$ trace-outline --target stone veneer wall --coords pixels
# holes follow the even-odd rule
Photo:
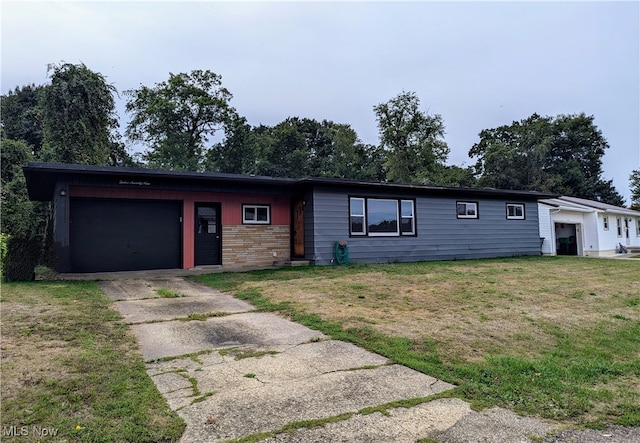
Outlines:
[[[224,268],[255,268],[282,264],[290,259],[290,226],[286,225],[227,225],[222,228],[222,263]]]

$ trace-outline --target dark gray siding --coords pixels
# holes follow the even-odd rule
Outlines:
[[[450,197],[384,193],[366,194],[360,190],[352,193],[327,189],[316,188],[313,197],[313,229],[314,259],[316,264],[332,264],[334,247],[336,241],[347,240],[351,262],[406,262],[413,261],[463,259],[540,254],[537,203],[536,199],[522,200],[507,200],[492,198],[466,198],[462,195]],[[416,198],[416,212],[417,236],[397,237],[349,237],[348,196],[410,198]],[[478,202],[480,218],[476,219],[456,219],[456,204],[457,200]],[[511,203],[525,203],[526,220],[506,220],[506,205],[507,201]]]
[[[53,205],[53,228],[54,248],[57,260],[56,267],[57,271],[62,272],[71,272],[70,262],[69,223],[69,188],[63,183],[56,184],[52,199]]]

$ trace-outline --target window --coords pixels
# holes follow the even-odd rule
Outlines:
[[[636,221],[636,235],[639,236],[640,236],[640,218],[637,218]]]
[[[415,223],[414,204],[414,200],[401,200],[401,235],[411,235],[415,234]]]
[[[603,219],[603,229],[605,230],[609,230],[609,223],[608,216],[604,216]]]
[[[457,202],[457,218],[467,218],[478,219],[478,202]]]
[[[616,218],[617,228],[617,235],[618,237],[622,237],[622,222],[620,217],[618,217]]]
[[[373,198],[351,197],[349,201],[350,229],[351,236],[411,236],[416,234],[415,200],[408,200]]]
[[[507,203],[506,207],[507,209],[507,219],[520,220],[525,220],[525,204],[513,204]]]
[[[365,226],[365,198],[350,198],[350,231],[351,235],[366,235]]]
[[[243,205],[242,209],[243,211],[243,224],[270,224],[270,205]]]
[[[367,217],[368,221],[367,225],[369,235],[373,236],[382,235],[398,235],[398,200],[368,199],[367,202]]]

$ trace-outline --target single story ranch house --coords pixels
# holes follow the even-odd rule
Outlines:
[[[615,206],[600,202],[567,196],[562,196],[552,199],[543,199],[539,201],[540,235],[546,238],[542,246],[542,252],[546,255],[567,255],[601,257],[615,255],[622,245],[627,250],[640,249],[640,211]]]
[[[295,260],[304,260],[317,265],[351,262],[401,262],[534,255],[541,254],[538,200],[557,196],[533,192],[487,189],[457,188],[319,178],[294,179],[225,174],[45,163],[30,163],[24,169],[30,200],[54,202],[54,240],[59,272],[70,273],[182,268],[187,269],[205,266],[217,266],[223,270],[251,269],[282,265]]]

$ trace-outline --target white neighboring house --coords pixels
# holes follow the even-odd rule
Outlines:
[[[540,235],[542,242],[542,254],[547,255],[569,255],[590,256],[595,257],[616,255],[619,245],[624,245],[627,249],[640,249],[640,212],[595,201],[572,197],[562,196],[557,198],[539,200],[538,209],[539,213]]]

